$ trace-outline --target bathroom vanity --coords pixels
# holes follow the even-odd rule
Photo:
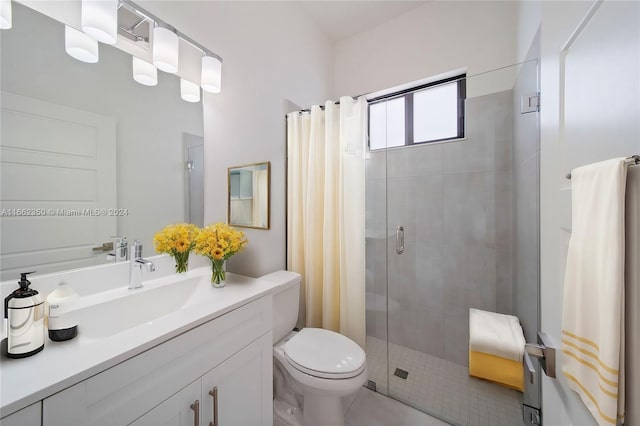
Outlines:
[[[201,267],[180,275],[173,274],[145,282],[141,290],[131,291],[120,287],[83,296],[73,312],[79,320],[79,336],[68,342],[48,342],[43,352],[34,357],[17,360],[2,359],[1,420],[3,425],[156,425],[163,424],[200,425],[239,424],[272,425],[272,359],[273,337],[272,294],[293,280],[298,275],[281,271],[255,279],[228,273],[227,286],[221,289],[212,288],[210,282],[211,267]]]

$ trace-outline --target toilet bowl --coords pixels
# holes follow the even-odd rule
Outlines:
[[[356,393],[367,379],[366,354],[360,346],[347,337],[333,331],[316,328],[304,328],[299,331],[292,331],[297,321],[299,300],[300,275],[291,272],[279,271],[262,278],[285,283],[274,295],[274,344],[273,348],[274,362],[274,426],[345,426],[345,412]]]

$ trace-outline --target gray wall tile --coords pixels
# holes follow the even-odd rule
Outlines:
[[[469,316],[468,311],[464,314],[446,313],[444,319],[445,345],[445,359],[464,366],[468,366],[468,353],[469,331]]]
[[[495,241],[495,199],[494,172],[476,172],[472,173],[461,173],[445,175],[444,182],[444,237],[446,241],[460,243],[483,246],[493,246]]]
[[[413,178],[414,218],[413,224],[414,240],[419,241],[442,245],[444,232],[444,210],[443,206],[444,188],[444,176],[442,174],[430,176]]]
[[[423,242],[416,242],[415,259],[416,272],[415,283],[415,291],[414,298],[415,302],[424,308],[434,311],[443,311],[445,298],[444,293],[445,286],[443,262],[443,249],[441,245],[434,244]]]
[[[367,212],[367,235],[380,238],[367,246],[367,280],[375,280],[375,284],[367,283],[367,289],[381,295],[389,292],[388,338],[391,342],[468,366],[468,307],[505,311],[513,309],[512,268],[514,199],[511,193],[515,185],[511,170],[513,127],[513,94],[508,91],[467,100],[467,119],[466,140],[396,149],[371,153],[367,160],[367,184],[373,187],[367,190],[367,209],[374,208],[375,212]],[[367,334],[379,337],[386,333],[387,322],[384,313],[367,302]],[[405,254],[397,255],[395,251],[395,228],[398,224],[405,227]],[[387,252],[379,249],[383,243]],[[386,232],[380,232],[386,223]],[[389,239],[384,242],[382,233]]]

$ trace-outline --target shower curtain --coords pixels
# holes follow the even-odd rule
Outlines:
[[[288,268],[302,275],[301,315],[307,327],[320,327],[339,332],[365,347],[365,152],[367,129],[367,101],[363,96],[356,100],[349,97],[341,97],[339,106],[328,100],[323,111],[320,106],[313,106],[310,112],[294,112],[287,115],[288,161],[287,252]]]

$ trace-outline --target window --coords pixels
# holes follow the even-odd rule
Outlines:
[[[464,103],[466,96],[466,83],[465,74],[455,77],[430,83],[425,85],[371,100],[369,106],[369,146],[372,150],[455,139],[464,137]]]

